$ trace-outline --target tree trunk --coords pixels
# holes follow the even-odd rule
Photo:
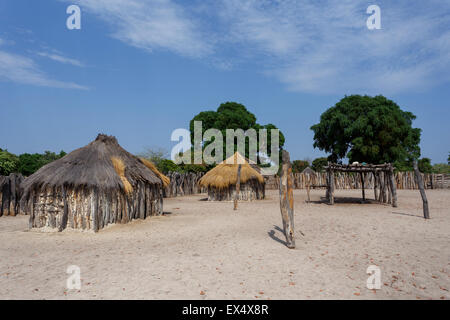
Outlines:
[[[283,226],[283,230],[285,234],[286,240],[286,244],[288,248],[295,248],[294,227],[294,210],[293,187],[293,180],[292,171],[289,154],[286,150],[282,150],[282,168],[280,178],[280,209],[282,218]]]
[[[425,220],[430,218],[427,198],[425,193],[423,179],[417,165],[417,160],[414,160],[413,163],[414,171],[416,180],[423,202],[423,212]]]

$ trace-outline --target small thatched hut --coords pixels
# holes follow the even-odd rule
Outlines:
[[[229,201],[234,200],[236,193],[236,189],[238,166],[241,165],[240,182],[240,190],[238,196],[238,200],[247,200],[245,201],[265,199],[265,183],[262,175],[255,170],[243,156],[236,152],[233,156],[219,164],[204,175],[199,181],[199,185],[208,189],[208,201]]]
[[[304,174],[307,174],[311,176],[316,174],[316,172],[308,166],[309,167],[307,167],[300,173]]]
[[[158,173],[152,164],[136,157],[123,149],[118,143],[115,137],[100,134],[93,142],[43,167],[24,181],[22,185],[24,189],[23,201],[25,212],[30,215],[29,228],[40,228],[44,227],[57,228],[60,232],[67,227],[78,229],[92,230],[97,231],[109,224],[116,223],[125,223],[135,219],[143,219],[149,216],[162,214],[162,192],[163,184],[168,183]]]

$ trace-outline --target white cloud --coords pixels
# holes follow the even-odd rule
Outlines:
[[[109,24],[114,30],[112,36],[128,44],[148,51],[152,51],[156,49],[168,50],[180,55],[192,57],[202,57],[210,53],[212,49],[211,44],[204,38],[208,35],[202,32],[198,22],[191,17],[181,6],[170,0],[152,0],[148,1],[126,0],[71,0],[70,2],[80,5],[82,12],[85,10],[99,16]]]
[[[151,52],[155,50],[165,50],[181,55],[200,59],[223,70],[239,67],[248,62],[260,67],[263,72],[270,75],[286,85],[290,90],[317,93],[349,93],[390,94],[410,90],[421,90],[450,81],[450,2],[434,0],[413,3],[407,0],[388,1],[384,0],[376,1],[381,9],[381,30],[368,30],[366,26],[367,15],[366,10],[371,3],[364,0],[207,0],[186,2],[172,0],[61,0],[80,5],[82,12],[92,13],[107,22],[112,27],[112,36],[129,45]]]
[[[449,80],[450,61],[449,56],[450,37],[449,24],[449,5],[443,2],[429,1],[424,3],[401,1],[380,3],[381,11],[382,30],[369,31],[366,27],[366,20],[368,16],[365,12],[368,5],[367,1],[342,0],[338,1],[301,1],[231,0],[223,2],[222,20],[229,25],[234,40],[241,44],[266,66],[266,72],[287,84],[290,90],[319,93],[352,93],[356,92],[371,93],[390,93],[414,89],[419,89]]]
[[[70,64],[74,66],[83,67],[84,67],[84,64],[78,60],[62,56],[62,55],[54,53],[44,52],[38,52],[37,54],[40,56],[45,57],[58,62],[65,64]]]
[[[16,54],[10,53],[0,50],[0,80],[6,81],[10,81],[18,83],[39,86],[60,88],[75,89],[88,89],[87,87],[71,82],[65,82],[52,79],[38,68],[32,59]]]

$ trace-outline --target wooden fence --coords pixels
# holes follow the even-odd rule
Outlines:
[[[11,174],[8,176],[0,176],[0,216],[7,215],[15,216],[21,212],[20,207],[20,201],[22,194],[22,190],[20,186],[23,180],[23,176],[19,174]]]
[[[359,174],[347,173],[341,173],[337,172],[335,175],[334,185],[336,189],[361,189],[361,179]],[[442,189],[450,188],[450,175],[446,174],[422,174],[426,189]],[[395,177],[396,185],[397,189],[418,189],[418,187],[414,177],[414,172],[396,172]],[[326,188],[326,173],[318,173],[310,175],[312,188]],[[307,175],[302,173],[294,173],[294,189],[305,189],[307,182]],[[278,176],[265,176],[266,189],[279,189],[279,180]],[[372,173],[367,173],[365,176],[365,188],[369,189],[374,187],[374,178]]]
[[[206,192],[207,191],[202,189],[198,184],[198,182],[204,174],[200,172],[198,173],[187,173],[169,172],[166,176],[170,178],[170,182],[169,186],[165,188],[164,193],[164,197],[174,197],[195,194]]]

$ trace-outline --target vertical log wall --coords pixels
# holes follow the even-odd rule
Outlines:
[[[14,216],[21,213],[20,205],[20,201],[22,194],[22,190],[20,186],[24,178],[21,174],[11,174],[8,176],[0,176],[0,216]]]

